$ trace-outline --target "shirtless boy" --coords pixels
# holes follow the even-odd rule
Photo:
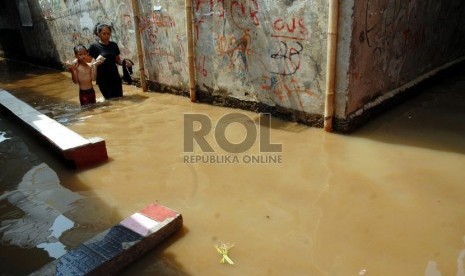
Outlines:
[[[97,73],[96,66],[103,62],[104,58],[99,56],[95,62],[92,62],[92,58],[88,54],[87,48],[84,45],[80,44],[74,47],[75,59],[72,64],[67,64],[67,68],[71,73],[73,82],[79,84],[79,97],[81,105],[86,105],[91,104],[96,102],[96,96],[95,91],[93,87],[93,81],[95,81]]]

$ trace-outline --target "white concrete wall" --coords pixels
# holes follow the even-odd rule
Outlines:
[[[198,1],[195,10],[196,23],[195,28],[197,72],[200,89],[212,90],[223,95],[249,101],[256,101],[271,105],[277,105],[291,109],[319,114],[324,111],[324,77],[326,57],[327,2],[322,0],[301,1],[244,0],[240,1],[211,1]]]
[[[157,1],[139,1],[140,9],[140,25],[144,51],[147,76],[149,81],[161,83],[166,86],[173,86],[187,91],[189,86],[187,52],[187,39],[185,9],[185,0]],[[160,8],[155,11],[154,6],[159,6]]]
[[[272,106],[276,105],[310,113],[321,114],[323,110],[326,42],[327,2],[322,0],[302,1],[272,1],[268,0],[212,1],[196,0],[194,4],[194,31],[197,85],[199,89],[215,95],[235,98],[246,101],[259,102]],[[173,1],[141,1],[143,39],[150,80],[188,89],[188,76],[186,58],[187,44],[184,0]],[[158,11],[152,10],[155,5],[159,5],[163,8]]]
[[[213,95],[266,104],[270,106],[278,106],[311,114],[322,114],[324,109],[324,93],[326,53],[326,38],[328,6],[326,0],[241,0],[235,1],[213,0],[194,0],[194,30],[197,84],[200,90]],[[62,62],[73,58],[72,47],[78,43],[89,44],[96,39],[91,30],[97,22],[112,23],[114,28],[112,39],[120,45],[123,57],[127,57],[137,62],[137,57],[131,1],[127,0],[119,1],[110,0],[102,1],[81,0],[77,1],[49,0],[38,0],[40,11],[35,11],[37,24],[43,32],[50,32],[53,39],[31,49],[31,55],[38,55],[50,48],[55,48]],[[142,36],[144,49],[146,74],[149,81],[188,90],[187,42],[184,0],[139,0]],[[33,34],[26,37],[27,44],[38,38]],[[161,10],[154,10],[154,6],[161,6]]]
[[[73,47],[78,44],[81,43],[87,46],[91,43],[95,41],[96,37],[93,33],[93,28],[97,22],[112,24],[113,28],[112,39],[118,43],[123,57],[129,58],[133,60],[137,59],[137,53],[131,1],[126,1],[108,0],[102,1],[84,0],[74,1],[52,0],[29,0],[31,9],[33,9],[34,27],[30,29],[23,30],[25,44],[28,44],[28,50],[31,56],[47,56],[52,48],[58,53],[58,57],[61,62],[74,59]],[[41,39],[43,35],[49,33],[52,40],[45,40]]]

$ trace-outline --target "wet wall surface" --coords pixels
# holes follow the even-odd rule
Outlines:
[[[88,108],[80,108],[76,87],[66,73],[40,68],[31,68],[1,62],[0,87],[7,90],[85,137],[101,137],[105,139],[110,160],[105,164],[82,171],[69,170],[26,134],[14,128],[2,117],[0,162],[5,166],[18,167],[18,172],[1,169],[1,238],[0,257],[7,262],[25,255],[21,264],[30,269],[50,259],[60,250],[46,250],[52,247],[66,250],[109,224],[117,222],[154,201],[179,212],[185,217],[183,230],[124,271],[122,275],[431,275],[463,275],[465,256],[465,155],[464,70],[432,86],[420,95],[377,118],[351,135],[329,134],[319,129],[274,119],[268,128],[272,143],[282,144],[281,163],[239,163],[186,162],[184,146],[184,114],[203,114],[209,117],[215,127],[228,114],[244,115],[250,118],[249,127],[260,120],[260,115],[250,112],[192,103],[188,98],[165,94],[140,92],[136,87],[124,86],[125,96],[119,100],[103,101],[98,91],[98,104]],[[246,135],[244,124],[231,124],[226,134],[233,141],[240,142]],[[215,247],[222,244],[234,245],[228,252],[235,265],[223,264]],[[205,137],[211,144],[217,157],[227,155],[215,142],[214,134],[210,133]],[[3,273],[10,271],[21,275],[26,270],[18,266],[2,267]],[[260,155],[258,143],[254,145],[242,155]],[[195,153],[202,157],[208,156],[197,147]]]
[[[459,0],[447,1],[420,1],[416,0],[402,1],[379,1],[363,0],[354,2],[353,26],[350,50],[351,55],[348,75],[348,97],[345,115],[352,114],[382,96],[386,97],[410,82],[416,81],[424,75],[448,63],[458,61],[464,57],[465,31],[462,25],[458,24],[465,15],[465,7],[464,2]]]

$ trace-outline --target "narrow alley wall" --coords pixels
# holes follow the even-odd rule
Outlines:
[[[189,79],[187,55],[187,40],[186,25],[185,0],[159,1],[151,1],[139,0],[140,20],[140,27],[146,67],[150,90],[159,91],[163,92],[168,91],[179,94],[187,94],[189,90]]]
[[[137,52],[135,37],[135,29],[133,21],[132,7],[130,1],[107,0],[103,1],[82,0],[76,1],[52,0],[41,0],[33,1],[29,0],[30,6],[34,19],[34,28],[24,30],[24,43],[29,46],[29,51],[32,56],[43,57],[53,56],[48,52],[52,50],[57,51],[57,58],[61,64],[74,59],[73,47],[80,43],[88,46],[98,38],[92,33],[96,23],[106,23],[111,25],[113,29],[112,36],[112,40],[117,42],[120,48],[122,57],[136,60]],[[43,35],[50,33],[51,40],[47,40],[42,39]]]
[[[325,100],[327,31],[329,1],[322,0],[193,0],[196,81],[199,101],[269,113],[291,120],[315,126],[322,126]],[[458,0],[375,0],[339,0],[339,27],[335,111],[336,119],[335,130],[346,131],[361,116],[433,73],[465,57],[465,24],[458,24],[465,16],[465,2]],[[97,39],[92,30],[97,22],[111,24],[113,28],[112,38],[120,47],[122,57],[135,61],[134,78],[139,77],[134,18],[131,0],[17,0],[23,4],[28,3],[32,19],[32,26],[11,26],[13,19],[0,20],[0,31],[17,33],[16,40],[22,39],[27,56],[57,67],[74,58],[73,47],[80,43],[88,45]],[[150,90],[188,95],[189,87],[185,0],[138,0],[140,7],[140,26],[145,62],[145,72]],[[0,0],[0,4],[11,9],[11,1]]]
[[[196,75],[200,101],[219,103],[224,106],[233,101],[232,106],[261,111],[280,110],[292,119],[315,125],[321,125],[324,106],[326,43],[328,4],[326,0],[272,0],[239,0],[235,1],[215,0],[193,0]],[[137,78],[138,68],[135,29],[131,1],[102,0],[98,1],[29,0],[35,19],[35,28],[25,35],[24,39],[33,56],[53,56],[48,49],[55,49],[61,62],[73,59],[73,47],[79,43],[88,45],[97,38],[91,33],[96,22],[110,23],[113,27],[112,39],[119,44],[123,56],[137,62],[134,71]],[[151,90],[185,94],[189,91],[185,0],[139,0],[140,12],[140,25],[145,62],[145,73]],[[41,33],[51,33],[52,40],[40,40]],[[255,106],[264,107],[259,110]]]
[[[16,5],[13,1],[5,0],[0,0],[0,56],[10,58],[16,58],[25,56],[25,50],[23,46],[20,28],[21,23],[17,15]]]
[[[322,114],[324,109],[324,78],[326,58],[326,40],[328,5],[327,1],[316,0],[310,1],[278,1],[266,0],[220,1],[203,1],[197,0],[195,8],[195,38],[202,46],[196,48],[197,73],[200,88],[227,97],[232,97],[246,101],[259,102],[272,106],[276,105],[290,109],[313,114]]]
[[[327,1],[322,0],[302,1],[241,0],[237,1],[211,0],[193,0],[196,79],[201,101],[220,101],[222,105],[241,106],[253,106],[258,103],[271,107],[278,106],[295,116],[305,114],[297,119],[318,124],[324,109],[324,76],[326,57]],[[164,86],[177,87],[184,91],[188,90],[188,76],[186,60],[185,4],[184,0],[172,1],[141,1],[141,26],[149,79]]]
[[[421,80],[423,76],[427,76],[435,70],[452,62],[461,60],[465,54],[465,25],[461,23],[465,17],[465,2],[461,0],[449,0],[445,1],[431,0],[411,0],[407,1],[389,0],[376,1],[372,0],[355,1],[354,7],[350,63],[348,74],[347,99],[347,104],[344,110],[339,110],[339,116],[346,117],[349,121],[371,107],[383,102]]]

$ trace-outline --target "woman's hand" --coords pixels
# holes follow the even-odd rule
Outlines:
[[[101,64],[105,61],[105,57],[104,57],[100,55],[96,58],[95,63],[96,65],[100,65]]]

